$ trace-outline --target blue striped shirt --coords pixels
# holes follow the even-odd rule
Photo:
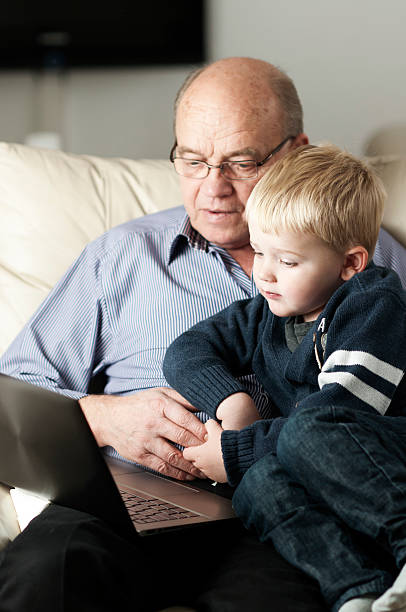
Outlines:
[[[0,360],[0,371],[78,399],[88,393],[91,379],[103,371],[106,378],[105,393],[123,395],[154,387],[167,386],[162,371],[162,364],[167,346],[182,332],[200,320],[212,315],[236,300],[252,297],[258,293],[255,286],[227,251],[210,243],[193,229],[182,206],[130,221],[111,230],[89,244],[52,291]],[[406,286],[406,250],[382,230],[375,258],[376,264],[390,266],[397,270]],[[258,388],[256,400],[262,416],[269,418],[267,396]],[[251,387],[253,380],[246,383]]]
[[[77,399],[87,394],[91,379],[103,371],[106,377],[105,393],[124,395],[152,387],[167,386],[162,371],[163,358],[167,347],[175,337],[198,321],[215,313],[233,301],[257,295],[254,283],[225,250],[209,243],[192,228],[183,206],[131,221],[112,229],[87,246],[81,255],[55,287],[0,360],[0,371]],[[260,395],[263,405],[267,397]]]

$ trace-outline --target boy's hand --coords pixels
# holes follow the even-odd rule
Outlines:
[[[213,419],[211,419],[205,424],[207,432],[206,441],[202,444],[198,446],[192,446],[184,449],[183,454],[184,458],[192,463],[197,468],[213,480],[219,482],[227,482],[227,477],[223,461],[221,447],[221,434],[223,430],[221,426]]]
[[[219,404],[216,413],[217,418],[221,421],[221,425],[224,430],[240,430],[258,420],[261,418],[251,396],[244,392],[240,392],[229,396]]]

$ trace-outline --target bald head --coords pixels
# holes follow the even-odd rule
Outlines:
[[[226,249],[236,257],[236,252],[242,252],[249,258],[249,271],[252,257],[247,224],[244,215],[245,205],[254,186],[264,173],[268,166],[289,150],[307,142],[307,138],[301,131],[301,107],[294,87],[290,80],[277,69],[266,62],[249,58],[228,58],[216,62],[193,74],[182,88],[177,99],[176,112],[176,145],[172,151],[172,160],[183,160],[177,167],[185,207],[193,227],[208,240]],[[253,176],[243,180],[226,177],[223,171],[224,163],[243,163],[250,160],[257,162]],[[207,175],[197,179],[188,175],[189,169],[196,167],[195,161],[207,163]],[[297,108],[298,120],[292,121],[292,113],[287,111],[288,106]],[[296,104],[287,105],[287,98],[292,98]]]
[[[261,114],[262,119],[272,121],[275,129],[280,132],[281,137],[295,136],[303,132],[302,108],[293,82],[282,72],[270,63],[252,58],[233,57],[220,60],[191,73],[180,89],[175,101],[175,123],[178,119],[179,113],[187,112],[191,105],[198,105],[203,113],[205,107],[217,108],[218,121],[221,122],[222,109],[227,113],[230,106],[239,108],[244,115],[256,122]]]

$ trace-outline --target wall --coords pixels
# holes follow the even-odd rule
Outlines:
[[[95,70],[71,71],[64,75],[52,74],[46,75],[23,73],[0,73],[0,140],[23,143],[30,132],[57,130],[62,136],[62,148],[70,152],[135,158],[142,157],[158,158],[167,157],[173,142],[172,117],[173,101],[178,88],[190,70],[188,66],[182,67],[124,70]]]
[[[372,140],[381,132],[390,133],[397,143],[389,145],[406,153],[406,43],[403,29],[406,18],[406,3],[402,0],[389,0],[384,4],[377,0],[290,0],[208,0],[209,59],[233,55],[248,55],[271,61],[285,70],[295,81],[304,106],[306,130],[312,141],[330,140],[358,154],[365,151],[374,152]],[[0,140],[23,142],[28,133],[37,130],[58,129],[63,135],[63,148],[68,151],[113,156],[142,157],[166,157],[172,143],[172,105],[174,96],[190,67],[182,67],[107,71],[75,71],[43,81],[31,73],[0,73]]]
[[[212,55],[217,58],[226,55],[251,55],[268,60],[284,69],[294,79],[304,107],[306,130],[312,141],[327,139],[358,154],[365,150],[370,140],[381,130],[399,129],[402,135],[395,143],[406,155],[406,40],[404,29],[406,18],[406,3],[402,0],[388,0],[384,3],[379,0],[308,0],[250,0],[221,0],[212,3],[210,43]]]

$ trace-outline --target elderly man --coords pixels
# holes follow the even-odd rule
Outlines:
[[[252,296],[257,292],[250,277],[253,257],[243,211],[251,190],[272,163],[291,149],[309,142],[303,131],[301,105],[291,80],[270,64],[248,58],[230,58],[215,63],[192,75],[180,91],[176,103],[176,141],[170,155],[180,179],[185,209],[178,208],[125,224],[92,242],[2,358],[0,370],[78,399],[99,445],[114,453],[184,481],[200,475],[171,442],[186,446],[197,444],[206,432],[192,406],[166,385],[160,366],[167,346],[180,332],[238,299]],[[323,610],[316,585],[282,561],[272,548],[260,544],[238,525],[173,535],[124,541],[94,518],[52,506],[30,525],[0,557],[0,610],[111,610],[121,604],[148,611],[180,600],[202,610],[309,611]],[[403,249],[383,232],[377,252],[378,264],[406,259]],[[259,387],[256,394],[260,414],[269,416],[270,403]],[[104,374],[104,396],[89,393],[93,378]],[[256,387],[256,381],[247,380],[245,384]]]

